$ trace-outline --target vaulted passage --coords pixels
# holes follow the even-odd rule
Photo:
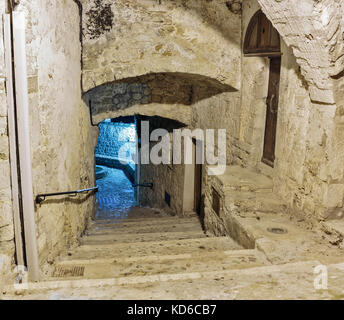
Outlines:
[[[195,74],[171,73],[152,73],[141,76],[123,79],[118,81],[110,82],[100,85],[88,91],[84,96],[84,101],[89,105],[93,121],[98,123],[101,118],[112,116],[115,117],[135,114],[136,113],[149,116],[156,116],[168,117],[174,120],[190,124],[191,118],[192,105],[200,101],[207,99],[225,92],[236,92],[234,88],[209,77]]]
[[[135,183],[136,167],[135,163],[136,157],[136,127],[134,117],[130,117],[125,123],[115,119],[107,119],[99,124],[99,133],[97,145],[95,151],[96,175],[96,182],[99,189],[97,194],[98,208],[96,215],[96,219],[103,219],[121,216],[125,216],[132,206],[136,204],[133,184]]]
[[[342,1],[286,0],[211,0],[101,0],[29,1],[20,0],[0,2],[0,83],[0,299],[272,299],[338,299],[343,295],[344,211],[344,189],[343,6]]]

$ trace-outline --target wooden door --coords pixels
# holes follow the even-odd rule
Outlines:
[[[202,186],[202,164],[197,164],[196,162],[195,167],[195,175],[194,194],[194,202],[195,200],[194,206],[195,210],[199,216],[201,212],[201,206]]]
[[[270,57],[270,69],[269,80],[268,93],[266,103],[267,106],[265,131],[263,153],[262,162],[263,162],[272,167],[274,166],[276,137],[277,121],[278,108],[279,94],[280,72],[281,68],[281,57]]]

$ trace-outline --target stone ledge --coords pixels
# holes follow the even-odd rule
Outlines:
[[[326,234],[319,228],[310,227],[308,223],[287,212],[287,205],[268,189],[272,184],[271,179],[244,168],[233,166],[228,168],[223,176],[208,176],[208,187],[206,191],[205,214],[205,224],[208,229],[217,235],[226,235],[231,237],[245,248],[251,249],[255,248],[264,253],[270,263],[277,264],[317,259],[323,263],[334,263],[341,261],[344,251],[339,240],[344,238],[344,222],[327,222],[326,227],[332,231]],[[220,194],[220,210],[217,215],[212,207],[212,187]],[[333,240],[333,232],[338,236]]]
[[[135,169],[133,169],[129,163],[122,159],[118,159],[107,156],[100,155],[96,154],[95,157],[97,166],[98,165],[103,165],[112,168],[114,168],[122,170],[132,184],[135,180]]]
[[[224,175],[213,176],[218,179],[221,185],[224,190],[235,190],[246,191],[263,192],[267,192],[272,191],[273,184],[270,178],[254,171],[250,169],[239,167],[241,166],[227,166]]]

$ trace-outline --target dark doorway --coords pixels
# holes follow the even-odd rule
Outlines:
[[[245,56],[281,56],[280,47],[280,37],[278,32],[267,18],[263,12],[260,9],[252,18],[248,26],[244,42],[244,52]]]
[[[279,97],[280,70],[281,68],[281,57],[271,57],[270,60],[269,83],[268,90],[268,94],[266,102],[267,107],[266,116],[264,143],[262,161],[270,166],[274,167],[276,136],[278,107]]]
[[[197,153],[201,151],[200,149],[201,147],[201,143],[197,143],[197,139],[193,139],[194,148],[195,152],[195,161],[194,188],[194,207],[195,213],[196,211],[199,216],[201,214],[202,196],[202,164],[196,162],[199,157],[197,157]]]

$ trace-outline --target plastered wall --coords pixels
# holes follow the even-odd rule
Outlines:
[[[10,177],[9,146],[7,114],[6,77],[4,50],[3,15],[5,12],[5,3],[3,0],[0,4],[0,288],[2,283],[10,277],[10,270],[14,261],[14,232],[12,208],[11,178]]]
[[[62,1],[22,1],[16,10],[24,12],[26,16],[27,64],[28,68],[29,98],[31,129],[31,141],[33,180],[34,194],[69,191],[92,187],[95,185],[94,166],[94,148],[96,143],[97,129],[90,126],[89,111],[82,99],[81,84],[81,64],[80,21],[78,5],[73,1],[64,0]],[[94,212],[94,195],[77,197],[56,197],[50,198],[35,208],[37,231],[37,239],[40,262],[51,261],[62,250],[75,243],[85,228],[88,219]]]

